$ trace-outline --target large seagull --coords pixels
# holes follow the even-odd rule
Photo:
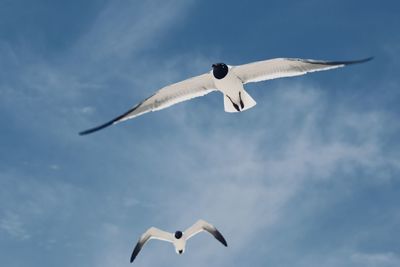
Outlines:
[[[219,63],[213,64],[210,72],[166,86],[162,88],[123,114],[108,122],[99,126],[80,132],[80,135],[84,135],[89,134],[114,124],[133,118],[137,117],[148,112],[160,110],[181,102],[197,97],[203,96],[214,91],[220,91],[224,97],[224,110],[227,112],[240,112],[249,109],[256,105],[255,101],[244,89],[244,84],[286,77],[297,76],[312,72],[327,70],[343,67],[348,65],[366,62],[373,58],[368,58],[359,60],[347,61],[328,61],[307,59],[289,58],[277,58],[235,66],[228,65],[224,63]]]
[[[176,253],[181,254],[185,252],[186,241],[195,235],[203,231],[206,231],[213,235],[213,236],[225,246],[227,247],[227,243],[222,235],[214,226],[203,220],[198,220],[197,222],[183,232],[178,230],[174,233],[169,233],[154,227],[149,228],[139,239],[133,251],[130,260],[131,264],[132,263],[141,250],[145,243],[151,239],[156,239],[164,241],[170,242],[174,245]]]

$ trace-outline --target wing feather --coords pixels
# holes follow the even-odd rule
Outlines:
[[[215,90],[214,82],[210,73],[206,73],[180,82],[163,87],[151,96],[141,102],[123,114],[117,117],[112,120],[101,125],[81,132],[78,134],[83,135],[92,133],[117,123],[142,115],[148,112],[160,110],[181,102],[205,95]]]
[[[227,246],[227,242],[223,236],[214,226],[207,222],[203,220],[199,220],[193,225],[187,229],[184,233],[186,239],[188,239],[199,233],[203,231],[206,231],[213,235],[213,236],[225,246]]]
[[[157,239],[169,242],[173,242],[173,236],[172,234],[159,229],[154,227],[151,227],[140,237],[131,255],[130,262],[132,263],[141,250],[145,244],[145,243],[151,239]]]
[[[372,59],[372,58],[350,61],[327,61],[307,59],[289,58],[274,58],[276,59],[265,60],[232,67],[231,71],[243,82],[243,84],[274,79],[279,78],[303,75],[310,72],[320,71],[338,68],[348,65],[366,62]]]

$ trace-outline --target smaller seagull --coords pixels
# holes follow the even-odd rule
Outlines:
[[[174,233],[167,232],[154,227],[149,228],[140,238],[133,251],[130,260],[131,264],[132,263],[142,248],[148,240],[152,239],[156,239],[165,241],[173,243],[176,253],[180,254],[184,253],[185,249],[186,241],[195,235],[203,231],[206,231],[213,235],[213,236],[225,246],[227,247],[227,243],[222,235],[214,226],[207,222],[203,220],[198,220],[197,222],[183,232],[178,230]]]

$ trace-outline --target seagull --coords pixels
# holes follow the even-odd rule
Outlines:
[[[250,83],[264,81],[279,78],[297,76],[312,72],[327,70],[343,67],[349,65],[366,62],[372,59],[372,57],[363,59],[350,61],[330,61],[294,58],[278,58],[255,62],[241,65],[233,66],[222,63],[218,63],[212,64],[212,68],[210,72],[169,85],[162,88],[123,114],[108,122],[96,127],[80,132],[79,135],[86,135],[126,120],[131,119],[152,111],[157,111],[171,106],[178,103],[197,97],[203,96],[214,91],[218,91],[223,94],[224,102],[224,110],[231,113],[244,111],[255,106],[256,102],[244,89],[244,85]]]
[[[203,220],[198,220],[197,222],[183,232],[178,230],[174,233],[167,232],[154,227],[149,228],[139,239],[133,251],[130,260],[131,264],[147,241],[151,239],[156,239],[165,241],[173,243],[175,250],[177,254],[183,254],[185,250],[186,241],[195,235],[203,231],[207,231],[211,234],[227,248],[227,243],[222,235],[214,226],[207,222]]]

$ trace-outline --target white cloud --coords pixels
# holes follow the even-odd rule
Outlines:
[[[25,240],[30,238],[30,236],[27,232],[25,228],[24,224],[21,220],[20,216],[17,214],[10,212],[6,212],[4,216],[0,219],[0,229],[4,231],[11,236],[19,240]]]
[[[198,219],[202,218],[215,224],[226,237],[229,247],[228,252],[210,237],[197,237],[187,245],[194,266],[207,264],[211,261],[217,265],[228,265],[238,258],[242,251],[252,246],[254,240],[267,239],[272,233],[274,226],[284,223],[289,212],[287,205],[312,182],[321,180],[342,181],[349,179],[362,179],[365,184],[370,180],[381,182],[382,178],[379,174],[389,166],[399,172],[395,157],[391,157],[382,149],[380,140],[396,119],[391,114],[372,111],[359,113],[347,107],[339,107],[326,113],[328,99],[322,90],[309,85],[291,85],[289,90],[283,86],[268,96],[268,100],[275,103],[265,111],[265,104],[257,106],[255,112],[239,114],[236,119],[227,119],[225,115],[209,108],[208,104],[198,107],[201,111],[194,116],[190,114],[195,107],[188,105],[176,108],[174,112],[165,112],[166,119],[174,121],[174,127],[181,129],[173,139],[160,140],[161,145],[155,144],[150,148],[159,147],[157,152],[164,161],[156,166],[163,171],[165,166],[175,166],[176,175],[172,172],[166,175],[175,186],[172,193],[170,187],[160,191],[159,201],[165,209],[155,218],[163,225],[154,225],[171,231],[184,229]],[[145,262],[152,264],[158,263],[159,259],[150,258],[151,253],[159,253],[159,249],[151,247]],[[355,132],[355,140],[349,142],[341,132],[349,130]],[[250,121],[254,123],[249,131],[234,131]],[[136,143],[126,148],[129,152],[147,144]],[[202,116],[210,119],[206,130],[202,129]],[[274,246],[273,239],[264,244],[266,251]],[[330,130],[324,136],[321,135],[322,126]],[[175,263],[175,265],[187,265],[186,259]],[[165,157],[170,151],[174,151],[174,156],[170,158]],[[175,254],[165,261],[175,261]],[[273,113],[279,114],[279,118],[275,118]],[[360,168],[363,172],[360,178]],[[268,114],[271,109],[275,110]],[[390,176],[385,178],[394,179]]]
[[[366,267],[391,267],[400,266],[400,256],[392,252],[388,252],[386,253],[354,253],[351,257],[352,261],[356,263]]]
[[[322,180],[334,182],[360,178],[362,183],[385,183],[395,179],[392,172],[382,176],[387,167],[399,172],[398,159],[383,149],[381,141],[385,134],[396,126],[393,114],[378,111],[358,112],[347,106],[338,106],[328,112],[327,97],[322,90],[311,85],[290,85],[290,90],[283,86],[268,94],[267,99],[261,99],[254,110],[231,118],[205,100],[196,105],[185,104],[163,112],[163,118],[179,130],[172,134],[164,133],[149,146],[143,136],[141,142],[128,142],[133,134],[129,128],[123,131],[121,142],[125,144],[118,153],[119,157],[133,162],[142,159],[154,165],[173,186],[164,188],[145,188],[158,204],[146,213],[148,227],[153,225],[171,231],[185,228],[201,217],[217,226],[226,237],[229,245],[227,250],[206,234],[188,242],[188,256],[177,258],[169,244],[153,244],[148,246],[138,259],[141,264],[155,265],[161,262],[178,265],[202,265],[212,263],[216,265],[231,265],[242,256],[242,252],[251,247],[254,240],[269,240],[262,247],[267,251],[277,249],[271,237],[275,226],[285,222],[290,211],[287,206],[312,182]],[[121,234],[112,239],[112,247],[105,247],[100,265],[109,267],[114,261],[124,263],[131,252],[127,248],[131,248],[137,237]],[[330,267],[342,261],[334,258],[333,253],[303,263],[325,263]],[[141,234],[139,226],[133,225],[120,232]],[[126,185],[134,187],[138,180],[134,180]],[[345,132],[352,132],[351,141]],[[261,101],[267,101],[273,105],[264,105]],[[239,127],[252,127],[245,131]],[[348,265],[350,258],[343,261]],[[204,128],[205,117],[208,122]],[[347,191],[357,190],[350,187]]]
[[[114,75],[123,67],[127,70],[137,56],[139,52],[149,47],[160,47],[164,36],[168,33],[167,29],[183,19],[188,9],[192,4],[193,1],[174,0],[162,1],[152,0],[143,2],[131,1],[111,1],[100,13],[88,31],[75,45],[73,52],[76,56],[84,58],[92,64],[99,70],[106,70]],[[109,73],[104,73],[99,78],[108,77]],[[84,68],[85,72],[90,72],[89,65]],[[131,76],[121,72],[120,75],[125,76]]]

